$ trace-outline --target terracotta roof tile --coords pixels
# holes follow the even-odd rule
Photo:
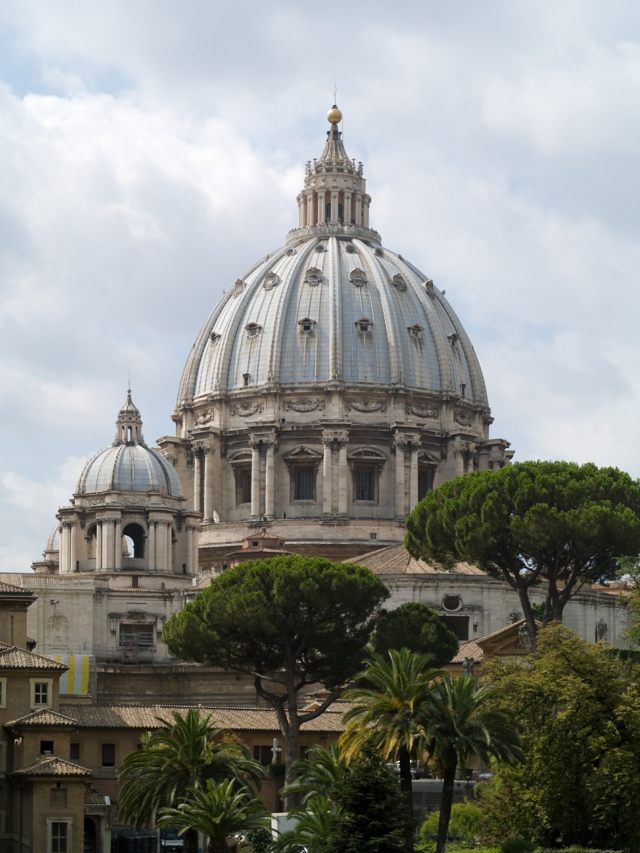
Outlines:
[[[456,574],[486,576],[478,567],[465,562],[457,563],[451,571],[439,568],[421,559],[417,559],[411,556],[403,544],[399,544],[368,553],[358,557],[350,558],[347,562],[356,563],[367,568],[375,574],[381,575],[388,574]]]
[[[0,643],[0,670],[11,668],[12,669],[25,669],[52,670],[63,672],[69,668],[65,665],[54,661],[48,658],[41,656],[20,648]]]
[[[481,662],[484,658],[484,652],[476,642],[472,641],[460,642],[458,653],[452,658],[451,663],[460,664],[464,663],[466,659],[471,659],[476,662]]]
[[[35,598],[34,594],[29,590],[23,589],[22,587],[7,583],[1,580],[0,581],[0,594],[6,595],[6,594],[24,597]]]
[[[45,756],[39,758],[30,765],[24,768],[14,771],[14,775],[27,776],[44,776],[87,777],[92,775],[90,770],[80,765],[69,762],[56,756]]]
[[[46,726],[61,727],[77,727],[78,721],[73,718],[48,709],[40,709],[15,720],[7,722],[3,725],[16,728],[39,727]]]
[[[80,728],[130,728],[144,730],[160,729],[163,720],[172,721],[172,712],[176,711],[183,714],[190,710],[190,706],[163,706],[159,705],[141,706],[110,706],[62,705],[61,710],[75,717]],[[202,714],[210,714],[213,725],[237,731],[277,731],[279,727],[275,713],[266,708],[210,707],[199,707]],[[341,721],[342,714],[329,709],[317,718],[302,725],[302,732],[341,732],[344,727]]]

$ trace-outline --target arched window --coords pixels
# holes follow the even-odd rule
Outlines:
[[[123,538],[128,550],[128,556],[132,559],[139,559],[144,558],[145,542],[145,531],[139,524],[131,523],[126,525],[123,531]]]

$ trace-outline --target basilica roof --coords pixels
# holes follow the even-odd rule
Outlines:
[[[368,227],[369,196],[365,192],[362,165],[348,158],[336,122],[341,112],[334,107],[328,117],[331,125],[321,157],[307,164],[303,190],[299,196],[300,226],[289,233],[286,244],[262,259],[231,285],[204,325],[187,360],[178,395],[178,406],[208,394],[221,394],[254,386],[259,388],[314,385],[334,382],[366,387],[397,386],[438,395],[455,395],[487,408],[488,404],[483,375],[471,342],[449,302],[431,279],[399,254],[381,246],[379,234]]]
[[[86,465],[79,479],[76,489],[76,494],[86,495],[109,491],[130,492],[155,492],[177,497],[182,494],[178,475],[172,464],[158,452],[145,444],[142,434],[142,421],[139,411],[133,402],[129,388],[126,401],[119,412],[116,422],[116,435],[112,446],[101,451],[92,457]]]

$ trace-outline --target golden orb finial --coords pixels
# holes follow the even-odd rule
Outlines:
[[[333,125],[337,124],[342,121],[342,113],[335,103],[328,112],[327,115],[327,120]]]

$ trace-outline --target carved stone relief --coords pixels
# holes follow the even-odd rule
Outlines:
[[[299,400],[285,400],[283,407],[284,409],[294,411],[300,413],[306,413],[316,411],[323,411],[325,407],[324,400],[316,399],[303,399]]]
[[[243,291],[246,285],[246,283],[241,279],[237,279],[233,287],[233,291],[232,292],[233,298],[237,298]]]
[[[460,410],[456,410],[454,414],[454,421],[458,424],[462,426],[468,427],[472,425],[473,420],[471,416],[467,413]]]
[[[210,423],[214,417],[214,411],[212,408],[208,408],[197,414],[194,422],[198,425],[202,425]]]
[[[262,402],[258,401],[245,401],[232,404],[230,408],[232,415],[243,417],[249,417],[255,414],[263,411],[264,406]]]
[[[433,408],[417,403],[405,403],[405,412],[410,415],[413,415],[420,418],[431,419],[437,419],[439,416],[439,412],[437,408]]]
[[[346,401],[346,407],[347,411],[353,410],[364,413],[382,412],[386,411],[386,405],[385,401],[379,400],[371,400],[364,398],[366,399],[352,399]]]

